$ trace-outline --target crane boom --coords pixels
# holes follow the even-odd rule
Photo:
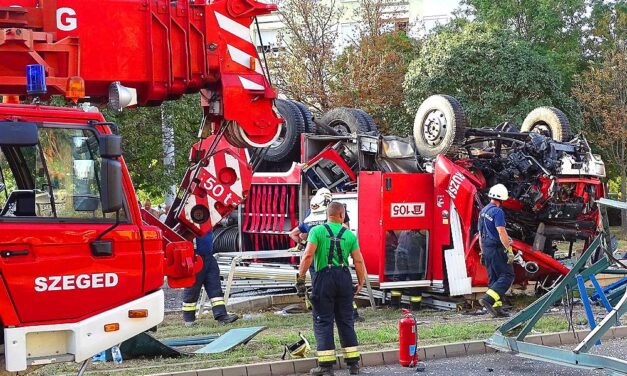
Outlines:
[[[275,11],[277,5],[261,3],[255,0],[218,0],[205,2],[184,0],[0,0],[0,94],[23,94],[26,82],[23,69],[29,64],[41,64],[45,67],[50,94],[64,95],[69,77],[80,76],[85,82],[86,94],[92,102],[104,102],[108,100],[112,83],[118,82],[137,91],[137,105],[157,105],[166,100],[175,99],[184,94],[206,90],[208,123],[215,130],[223,123],[232,122],[238,125],[227,135],[230,141],[238,146],[266,146],[276,138],[282,121],[274,112],[273,103],[276,93],[267,80],[250,33],[250,26],[255,17]]]

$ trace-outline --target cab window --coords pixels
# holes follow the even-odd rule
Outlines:
[[[100,159],[98,141],[95,133],[89,129],[44,127],[39,129],[39,144],[35,146],[0,146],[0,218],[13,217],[28,217],[93,220],[109,220],[115,218],[115,213],[103,214],[100,199]],[[125,219],[125,214],[122,210],[120,217]]]
[[[388,281],[414,281],[426,279],[427,275],[428,247],[428,242],[429,230],[388,230],[386,234],[385,251],[386,255],[385,260],[385,276]]]

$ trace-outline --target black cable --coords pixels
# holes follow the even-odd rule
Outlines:
[[[259,24],[258,19],[259,18],[255,17],[255,22],[259,39],[261,46],[261,50],[265,66],[265,69],[268,81],[271,86],[272,86],[272,82],[269,70],[268,62],[266,57],[265,48],[262,37]]]

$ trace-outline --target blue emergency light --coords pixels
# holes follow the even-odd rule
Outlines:
[[[36,95],[42,95],[46,94],[47,90],[46,83],[46,76],[44,66],[39,64],[34,64],[30,65],[27,65],[27,94],[35,96]]]

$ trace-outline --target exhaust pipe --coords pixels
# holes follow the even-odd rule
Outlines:
[[[520,266],[524,268],[526,272],[530,274],[534,274],[538,272],[539,270],[539,266],[537,263],[533,262],[527,262],[523,259],[522,255],[522,251],[518,251],[514,259],[515,263],[519,264]]]
[[[537,263],[533,262],[526,262],[526,264],[524,266],[525,271],[530,274],[534,274],[538,272],[539,271],[539,267]]]

